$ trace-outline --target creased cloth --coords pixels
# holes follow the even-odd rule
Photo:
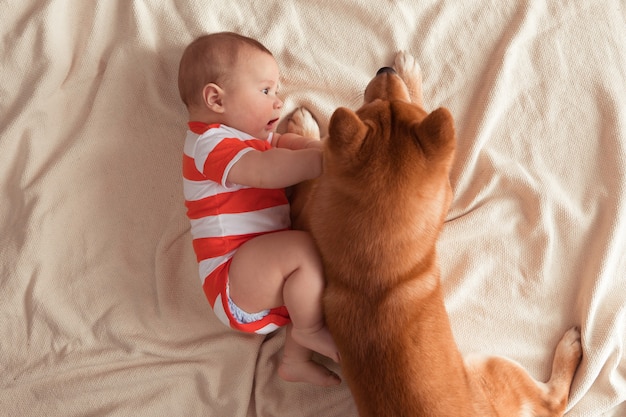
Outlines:
[[[272,50],[281,68],[285,116],[298,106],[307,106],[320,121],[323,133],[335,107],[359,108],[365,86],[379,67],[392,64],[395,51],[406,50],[415,55],[423,70],[426,108],[447,107],[455,117],[459,148],[451,179],[455,197],[438,247],[448,310],[461,351],[505,355],[521,363],[536,379],[547,380],[556,343],[569,326],[581,326],[584,356],[572,387],[568,416],[626,416],[626,2],[622,0],[535,1],[531,0],[425,1],[184,1],[180,0],[110,1],[0,1],[0,361],[0,414],[10,416],[329,416],[357,416],[347,387],[322,388],[281,381],[276,372],[285,331],[266,337],[236,333],[218,322],[201,292],[182,195],[181,165],[186,113],[176,91],[178,62],[184,47],[202,33],[229,30],[255,37]]]

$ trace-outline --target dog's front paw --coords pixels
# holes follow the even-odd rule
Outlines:
[[[305,107],[298,107],[288,119],[287,132],[296,134],[313,139],[320,139],[320,130],[318,124],[310,112]]]
[[[399,76],[400,76],[408,88],[411,99],[412,102],[422,106],[423,102],[422,91],[422,73],[421,68],[416,59],[409,53],[405,51],[401,51],[396,54],[394,62],[394,67]]]
[[[394,66],[396,71],[404,81],[411,80],[421,79],[421,68],[418,63],[416,59],[409,53],[405,51],[401,51],[396,54],[394,62]]]

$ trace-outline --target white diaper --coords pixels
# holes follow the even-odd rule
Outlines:
[[[267,316],[270,312],[269,309],[254,313],[249,313],[243,310],[236,305],[233,301],[230,296],[228,282],[226,288],[229,309],[232,315],[238,323],[243,324],[247,324],[256,322]]]

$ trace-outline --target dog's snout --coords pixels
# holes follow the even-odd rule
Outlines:
[[[394,74],[397,72],[391,67],[381,67],[376,74],[377,75],[378,75],[385,73],[389,73]]]
[[[399,77],[395,69],[391,67],[381,67],[365,89],[364,99],[364,103],[370,103],[377,99],[385,101],[401,100],[408,101],[408,91],[406,86],[401,77]]]

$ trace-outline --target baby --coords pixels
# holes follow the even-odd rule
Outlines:
[[[311,359],[313,350],[338,362],[337,349],[324,322],[321,301],[324,285],[322,264],[311,236],[303,231],[290,230],[289,207],[284,188],[318,176],[322,173],[321,142],[292,134],[274,133],[283,103],[278,97],[279,67],[270,51],[257,41],[234,33],[224,32],[199,37],[186,48],[180,62],[178,84],[181,97],[189,112],[189,127],[184,146],[183,173],[186,205],[204,292],[216,315],[224,324],[240,331],[266,334],[287,325],[283,357],[277,373],[285,380],[307,382],[323,386],[341,383],[338,376]]]

